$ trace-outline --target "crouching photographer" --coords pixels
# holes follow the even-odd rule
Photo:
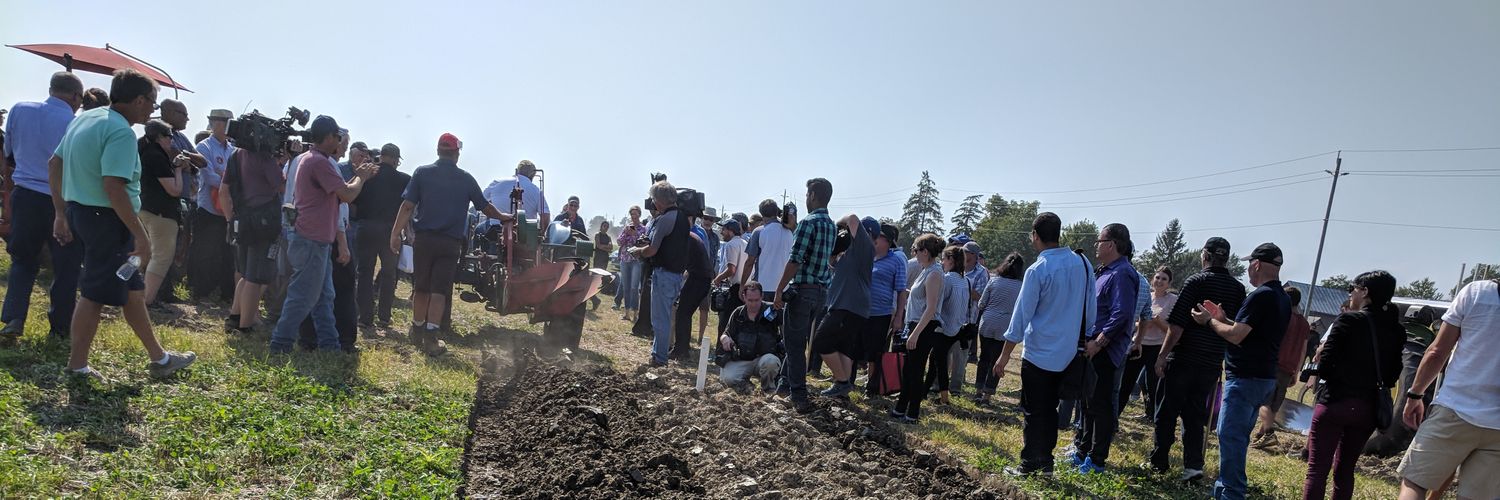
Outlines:
[[[231,240],[235,249],[234,269],[242,277],[235,285],[229,320],[230,327],[245,332],[260,324],[259,303],[264,290],[277,276],[276,245],[282,231],[281,218],[282,193],[284,189],[281,164],[296,148],[290,136],[300,133],[290,126],[294,121],[305,122],[305,113],[293,107],[288,119],[272,120],[256,112],[249,113],[230,123],[229,134],[239,146],[228,158],[218,200],[230,224]]]
[[[720,379],[728,387],[747,392],[751,388],[749,380],[752,374],[758,377],[762,392],[773,390],[782,364],[781,356],[785,353],[779,326],[780,321],[770,303],[764,302],[761,283],[750,281],[740,287],[745,304],[735,309],[730,315],[726,329],[719,339],[719,354],[716,359],[721,367]]]

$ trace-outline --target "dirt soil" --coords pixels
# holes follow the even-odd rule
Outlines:
[[[689,370],[678,368],[639,369],[633,374],[623,374],[602,366],[571,368],[521,352],[516,363],[484,362],[490,373],[481,378],[471,418],[472,432],[464,460],[465,485],[461,493],[476,498],[596,498],[649,497],[672,498],[1025,498],[1021,491],[992,478],[982,482],[958,461],[939,452],[910,447],[902,430],[851,406],[819,401],[816,412],[798,416],[787,404],[762,396],[729,391],[710,379],[706,395],[693,391]]]

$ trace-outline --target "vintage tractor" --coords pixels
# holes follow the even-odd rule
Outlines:
[[[521,191],[519,187],[511,192],[509,212],[516,216],[516,221],[503,223],[485,218],[481,215],[471,217],[472,236],[468,240],[468,248],[460,262],[457,282],[470,288],[459,293],[464,302],[484,303],[486,309],[504,315],[526,313],[532,323],[544,323],[544,339],[559,347],[577,348],[581,338],[587,303],[613,275],[604,270],[587,267],[595,245],[587,235],[573,232],[566,223],[527,218],[546,214],[527,214],[520,209]]]

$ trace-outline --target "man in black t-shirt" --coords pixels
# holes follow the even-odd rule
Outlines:
[[[1276,384],[1276,371],[1281,341],[1291,317],[1290,299],[1279,279],[1279,271],[1283,261],[1282,251],[1274,243],[1264,243],[1256,248],[1248,258],[1248,278],[1257,288],[1246,297],[1236,313],[1232,314],[1224,310],[1222,302],[1203,300],[1191,311],[1194,321],[1209,328],[1228,342],[1225,354],[1225,380],[1218,427],[1220,456],[1219,478],[1214,487],[1214,498],[1243,499],[1247,490],[1245,467],[1250,434],[1255,424],[1258,408],[1269,396]]]
[[[1190,277],[1185,281],[1175,307],[1168,316],[1169,332],[1155,366],[1158,375],[1161,398],[1155,414],[1154,447],[1149,457],[1149,467],[1158,472],[1165,472],[1169,466],[1169,452],[1176,439],[1177,421],[1181,417],[1182,426],[1184,481],[1194,481],[1203,478],[1204,450],[1204,434],[1209,415],[1207,401],[1214,389],[1220,373],[1225,349],[1225,341],[1210,329],[1194,321],[1192,317],[1192,307],[1205,300],[1224,305],[1226,314],[1236,313],[1245,296],[1244,286],[1229,273],[1227,266],[1230,256],[1230,243],[1221,237],[1212,237],[1204,245],[1201,256],[1203,271]]]

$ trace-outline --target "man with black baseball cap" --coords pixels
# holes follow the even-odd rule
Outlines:
[[[1245,464],[1251,431],[1254,427],[1259,405],[1267,399],[1276,384],[1276,370],[1280,344],[1290,320],[1291,302],[1278,277],[1283,260],[1282,251],[1273,243],[1263,243],[1247,257],[1249,281],[1257,288],[1246,297],[1231,321],[1221,302],[1206,300],[1194,304],[1190,301],[1179,303],[1193,305],[1192,316],[1195,322],[1208,328],[1228,342],[1225,353],[1225,380],[1218,427],[1220,455],[1219,476],[1212,491],[1215,499],[1244,499],[1247,488]]]
[[[1168,471],[1170,450],[1176,439],[1178,417],[1182,419],[1183,481],[1195,481],[1203,477],[1204,449],[1204,434],[1209,414],[1206,402],[1212,393],[1220,373],[1225,351],[1225,340],[1208,327],[1195,321],[1192,315],[1193,307],[1203,301],[1211,301],[1223,305],[1225,315],[1235,315],[1245,297],[1245,287],[1226,269],[1232,253],[1229,242],[1222,237],[1212,237],[1205,243],[1200,256],[1203,271],[1190,277],[1185,281],[1177,302],[1167,318],[1170,328],[1154,368],[1161,379],[1161,398],[1155,418],[1155,445],[1149,457],[1148,467],[1159,473]]]
[[[352,218],[356,229],[354,247],[358,271],[356,278],[356,299],[361,326],[389,326],[397,279],[398,254],[389,247],[390,233],[402,200],[402,195],[412,176],[397,170],[401,163],[400,149],[393,144],[388,143],[381,147],[377,173],[369,179],[360,196],[351,203],[353,210]],[[376,266],[377,257],[380,265],[377,275]]]

